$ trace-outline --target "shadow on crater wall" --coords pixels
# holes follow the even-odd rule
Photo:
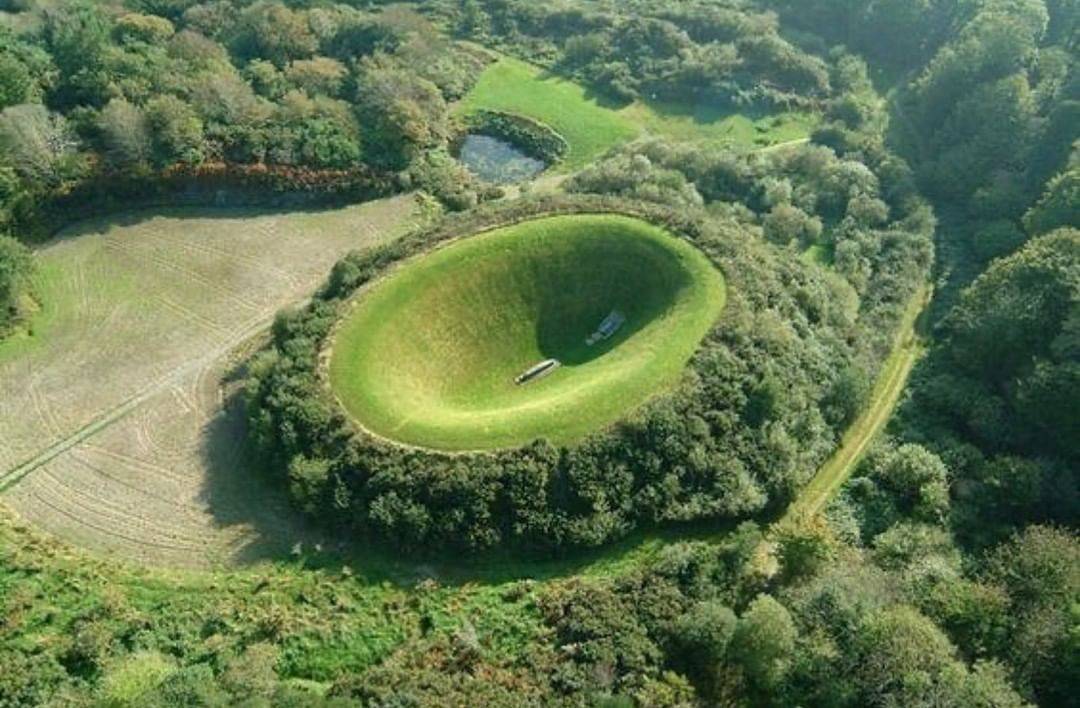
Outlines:
[[[544,357],[557,359],[565,366],[581,366],[602,357],[661,317],[676,305],[683,291],[692,284],[691,276],[676,259],[671,259],[669,268],[659,268],[646,273],[636,272],[631,276],[624,267],[606,274],[608,284],[602,289],[608,296],[599,300],[593,291],[586,302],[579,302],[572,283],[541,303],[536,325],[539,348]],[[614,309],[626,316],[626,321],[611,339],[589,346],[584,341]]]

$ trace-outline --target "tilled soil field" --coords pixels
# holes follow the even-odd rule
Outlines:
[[[247,465],[242,451],[243,414],[225,376],[239,354],[266,330],[279,308],[302,301],[324,280],[332,264],[349,250],[366,248],[397,236],[416,219],[415,199],[405,196],[337,210],[283,214],[248,211],[186,211],[132,214],[84,224],[69,230],[39,252],[41,311],[35,320],[33,336],[11,339],[0,345],[0,498],[26,520],[82,547],[154,565],[206,567],[279,554],[308,539],[284,500]]]

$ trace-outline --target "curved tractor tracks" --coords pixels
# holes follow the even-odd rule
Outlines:
[[[88,424],[51,444],[33,457],[0,475],[0,494],[9,489],[26,476],[68,451],[94,436],[134,411],[141,405],[156,395],[178,384],[190,375],[198,374],[246,342],[267,331],[273,320],[273,315],[258,318],[253,324],[227,339],[224,345],[213,348],[206,354],[186,364],[143,388],[137,393],[96,417]]]
[[[243,463],[243,407],[231,405],[236,385],[227,375],[237,355],[264,336],[281,307],[301,304],[323,280],[333,263],[350,250],[370,247],[399,235],[419,217],[415,197],[405,195],[346,208],[311,212],[272,213],[249,210],[185,210],[123,216],[82,225],[71,238],[59,238],[38,253],[46,307],[34,324],[36,336],[0,347],[0,501],[29,523],[77,546],[154,566],[204,567],[286,551],[307,532],[278,491],[252,484]]]

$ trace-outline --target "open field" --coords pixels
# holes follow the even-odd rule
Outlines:
[[[622,107],[607,101],[577,83],[552,75],[544,70],[517,59],[504,56],[487,68],[477,84],[457,108],[462,114],[481,109],[495,110],[525,115],[549,125],[566,139],[570,147],[561,167],[568,170],[579,169],[615,146],[644,135],[656,135],[684,141],[701,141],[751,149],[798,140],[807,137],[816,124],[815,116],[801,113],[781,113],[756,119],[709,107],[637,102]]]
[[[173,565],[203,565],[262,553],[262,542],[287,548],[301,532],[282,500],[252,482],[240,451],[242,414],[229,407],[229,386],[221,380],[233,352],[264,331],[279,308],[305,298],[324,278],[331,264],[348,250],[370,246],[397,235],[415,215],[413,197],[401,197],[338,210],[284,214],[247,211],[174,211],[162,215],[140,214],[89,223],[70,230],[38,253],[41,270],[38,288],[46,307],[33,321],[33,334],[0,344],[0,486],[4,501],[30,522],[79,545],[141,561]]]
[[[683,105],[668,103],[647,103],[637,102],[620,110],[620,113],[640,125],[645,133],[681,141],[713,143],[748,149],[761,149],[806,139],[817,125],[817,118],[811,114],[794,112],[779,113],[756,118],[703,105]]]
[[[656,227],[634,219],[610,215],[548,217],[497,230],[449,246],[404,265],[358,299],[334,340],[329,369],[330,384],[344,405],[364,427],[381,436],[409,444],[447,450],[475,450],[523,444],[539,437],[565,444],[614,421],[675,380],[725,304],[723,278],[700,252]],[[589,346],[585,340],[613,310],[625,316],[625,324],[609,339]],[[548,376],[520,386],[513,380],[533,365],[552,358],[562,365]]]

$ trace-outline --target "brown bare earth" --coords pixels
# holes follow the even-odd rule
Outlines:
[[[343,209],[282,214],[251,211],[182,211],[125,215],[72,228],[39,253],[41,298],[46,307],[34,321],[34,335],[0,344],[0,499],[28,521],[81,547],[153,565],[208,567],[277,555],[308,539],[284,500],[247,465],[241,448],[243,416],[225,376],[240,353],[259,339],[279,309],[307,298],[342,254],[396,237],[418,218],[415,199],[405,196]]]

